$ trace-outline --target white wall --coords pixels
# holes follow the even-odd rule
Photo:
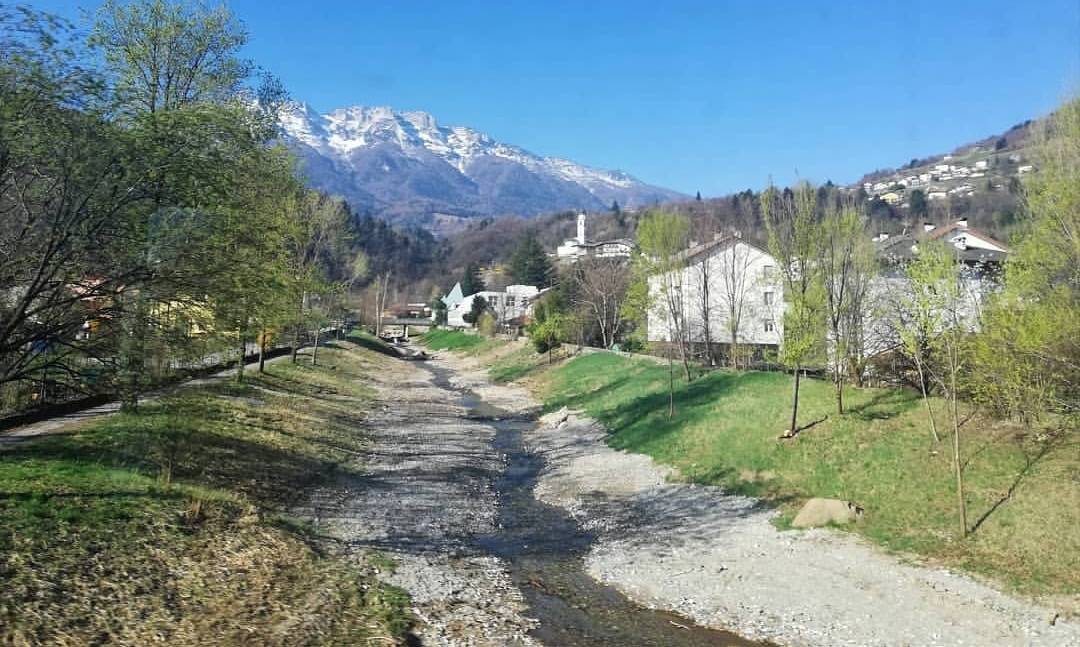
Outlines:
[[[782,335],[783,288],[776,262],[770,255],[742,241],[735,241],[715,250],[707,257],[697,259],[690,265],[676,272],[675,283],[680,286],[681,307],[691,342],[703,342],[705,335],[702,307],[703,277],[707,277],[709,298],[709,336],[714,343],[732,343],[729,321],[729,291],[742,298],[742,308],[737,343],[780,346]],[[671,341],[670,320],[666,305],[662,304],[650,310],[648,320],[648,341]],[[664,277],[654,277],[650,281],[650,294],[655,297],[654,302],[662,300]],[[733,290],[727,288],[727,276],[742,274],[742,280],[731,283]],[[766,330],[766,323],[771,323],[772,329]],[[701,270],[702,262],[706,264],[705,272]],[[767,304],[766,293],[772,293]]]

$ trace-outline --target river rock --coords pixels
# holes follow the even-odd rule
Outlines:
[[[798,528],[804,528],[822,526],[830,524],[846,524],[857,520],[862,514],[864,510],[851,502],[837,499],[817,498],[812,498],[802,507],[792,522],[792,526]]]

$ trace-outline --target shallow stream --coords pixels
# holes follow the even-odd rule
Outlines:
[[[425,367],[434,374],[434,385],[460,394],[460,404],[469,411],[469,417],[495,427],[494,448],[505,457],[505,470],[495,483],[498,500],[498,532],[477,539],[480,549],[503,559],[508,565],[513,583],[523,594],[529,606],[527,615],[540,621],[531,634],[545,645],[561,647],[625,646],[686,647],[711,646],[746,647],[765,645],[743,639],[731,633],[701,627],[676,614],[648,609],[636,604],[612,587],[601,584],[586,574],[583,559],[597,537],[583,530],[564,510],[538,501],[532,494],[544,464],[544,457],[530,451],[522,435],[538,423],[533,418],[517,416],[489,405],[474,392],[456,387],[450,381],[452,371],[430,364]]]

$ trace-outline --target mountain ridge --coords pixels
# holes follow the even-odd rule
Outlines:
[[[430,224],[437,215],[466,217],[511,215],[535,216],[567,209],[605,210],[615,201],[627,209],[688,198],[682,193],[645,183],[623,171],[598,169],[558,157],[537,155],[519,146],[500,142],[477,130],[464,126],[443,126],[429,113],[421,111],[399,111],[387,106],[351,106],[320,113],[304,102],[290,102],[278,113],[284,139],[303,159],[305,175],[314,188],[343,196],[359,210],[391,219]]]

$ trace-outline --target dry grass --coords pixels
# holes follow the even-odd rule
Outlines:
[[[233,644],[279,645],[392,643],[401,639],[410,622],[404,593],[376,582],[369,565],[335,558],[286,515],[290,508],[341,470],[360,470],[364,438],[358,431],[370,393],[362,384],[363,376],[387,359],[344,342],[337,348],[320,349],[320,367],[274,363],[265,376],[252,375],[247,385],[220,384],[178,394],[131,414],[116,415],[65,437],[44,438],[0,454],[0,611],[0,641],[9,644],[145,644],[159,641],[182,645]]]

